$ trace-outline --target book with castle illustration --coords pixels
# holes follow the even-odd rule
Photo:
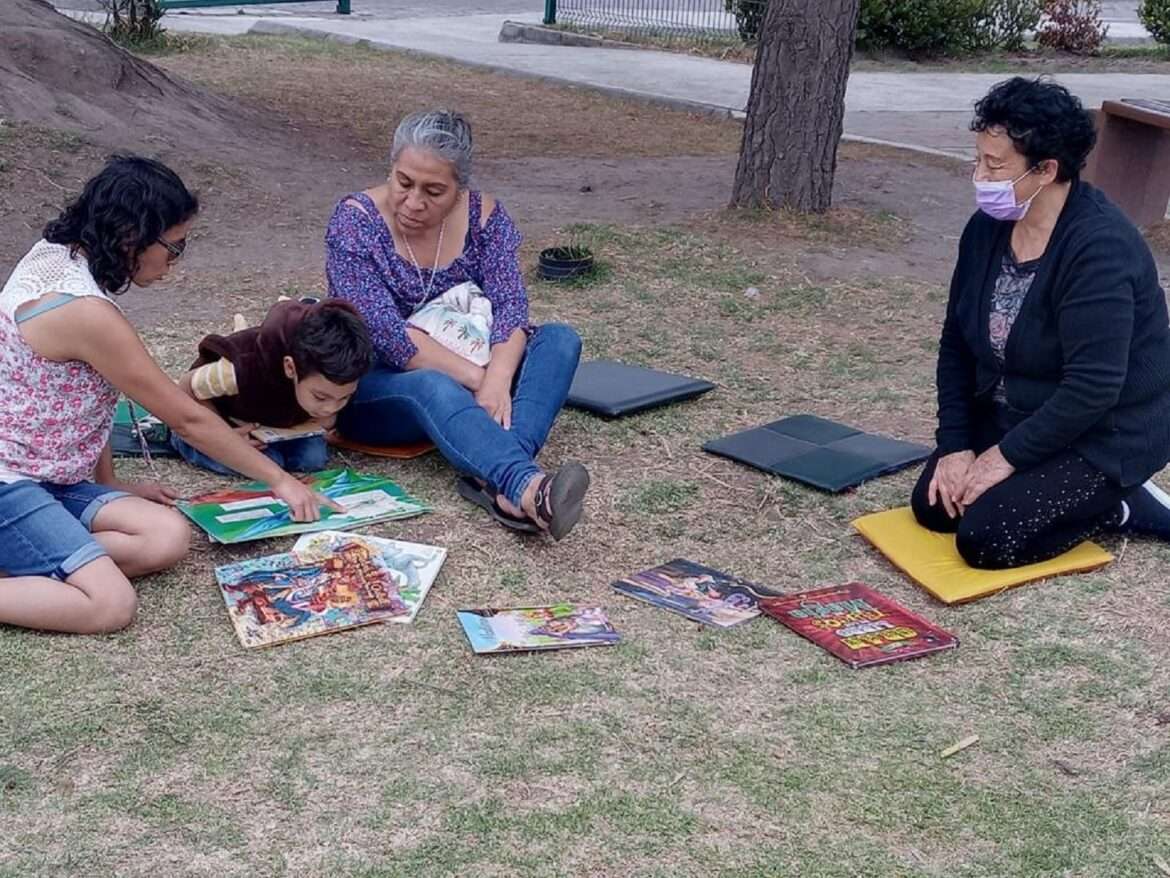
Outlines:
[[[959,642],[955,636],[918,616],[864,584],[851,583],[801,593],[760,599],[760,610],[839,658],[855,669],[913,658],[957,647]]]
[[[228,544],[246,541],[368,525],[384,521],[412,517],[428,511],[430,507],[409,495],[392,480],[380,476],[361,474],[348,469],[334,469],[304,476],[300,480],[343,507],[343,513],[321,506],[321,518],[315,522],[293,522],[285,502],[275,497],[266,484],[254,482],[193,497],[177,504],[178,508],[208,534],[213,542]]]
[[[726,628],[751,620],[760,614],[758,603],[763,596],[775,596],[775,592],[734,576],[682,559],[676,559],[667,563],[632,575],[612,583],[613,588],[621,593],[705,624]]]
[[[304,536],[290,552],[228,564],[216,568],[215,574],[238,638],[245,648],[264,647],[380,622],[411,622],[445,559],[445,548],[370,538],[334,531]]]
[[[447,556],[446,548],[360,534],[330,531],[302,535],[293,546],[293,553],[303,560],[321,560],[337,554],[350,545],[360,545],[370,553],[376,565],[388,571],[393,580],[397,595],[406,608],[406,612],[382,620],[390,622],[409,623],[413,621]]]
[[[567,602],[551,606],[501,609],[489,608],[457,610],[457,617],[475,653],[480,654],[612,645],[621,639],[601,607],[582,607]]]

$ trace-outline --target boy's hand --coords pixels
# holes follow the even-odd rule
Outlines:
[[[256,423],[246,423],[232,428],[233,430],[255,448],[260,449],[266,447],[264,443],[250,435],[251,431],[260,425]]]

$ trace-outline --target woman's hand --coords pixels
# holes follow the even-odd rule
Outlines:
[[[940,499],[948,516],[952,518],[958,518],[963,513],[963,506],[960,501],[968,483],[970,470],[976,459],[975,452],[968,450],[944,455],[937,461],[934,474],[928,487],[928,502],[933,507]]]
[[[489,370],[475,396],[477,403],[488,412],[490,416],[506,430],[510,429],[511,425],[512,401],[509,383],[494,378]]]
[[[118,482],[111,486],[131,494],[153,502],[168,506],[174,506],[176,501],[182,499],[181,495],[174,489],[156,482],[147,482],[125,483]]]
[[[959,501],[963,508],[968,507],[978,500],[987,490],[1002,482],[1015,472],[1014,466],[1008,463],[996,444],[979,456],[972,465],[968,473],[965,488]]]
[[[321,519],[320,507],[325,506],[337,512],[343,512],[344,508],[329,498],[319,494],[291,475],[286,475],[286,477],[271,485],[273,494],[287,504],[293,521],[300,522],[311,522]]]

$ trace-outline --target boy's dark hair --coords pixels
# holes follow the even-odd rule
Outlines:
[[[327,301],[312,307],[293,332],[290,349],[299,381],[318,373],[334,384],[348,384],[361,378],[372,367],[374,354],[367,327],[360,316],[344,303]]]
[[[113,155],[100,172],[87,182],[80,196],[66,206],[59,216],[44,227],[43,236],[46,241],[70,247],[72,255],[84,250],[91,274],[102,290],[119,294],[129,286],[141,253],[156,242],[166,230],[191,218],[199,211],[198,201],[173,171],[157,160],[128,155]]]
[[[1053,159],[1058,162],[1057,181],[1066,182],[1078,177],[1096,140],[1096,131],[1092,118],[1079,99],[1058,83],[1043,80],[1015,77],[999,83],[975,105],[975,115],[970,127],[973,131],[982,132],[995,127],[1003,128],[1031,168],[1043,161]]]

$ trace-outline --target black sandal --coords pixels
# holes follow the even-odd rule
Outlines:
[[[457,482],[457,490],[460,496],[485,510],[498,522],[504,526],[522,533],[540,533],[540,527],[534,522],[527,518],[519,518],[511,515],[500,508],[493,494],[485,487],[480,487],[476,481],[469,477],[460,477]]]
[[[534,503],[538,517],[549,534],[558,541],[568,534],[580,519],[583,509],[583,500],[590,483],[588,471],[581,463],[571,462],[562,466],[552,476],[544,476],[537,488]]]

